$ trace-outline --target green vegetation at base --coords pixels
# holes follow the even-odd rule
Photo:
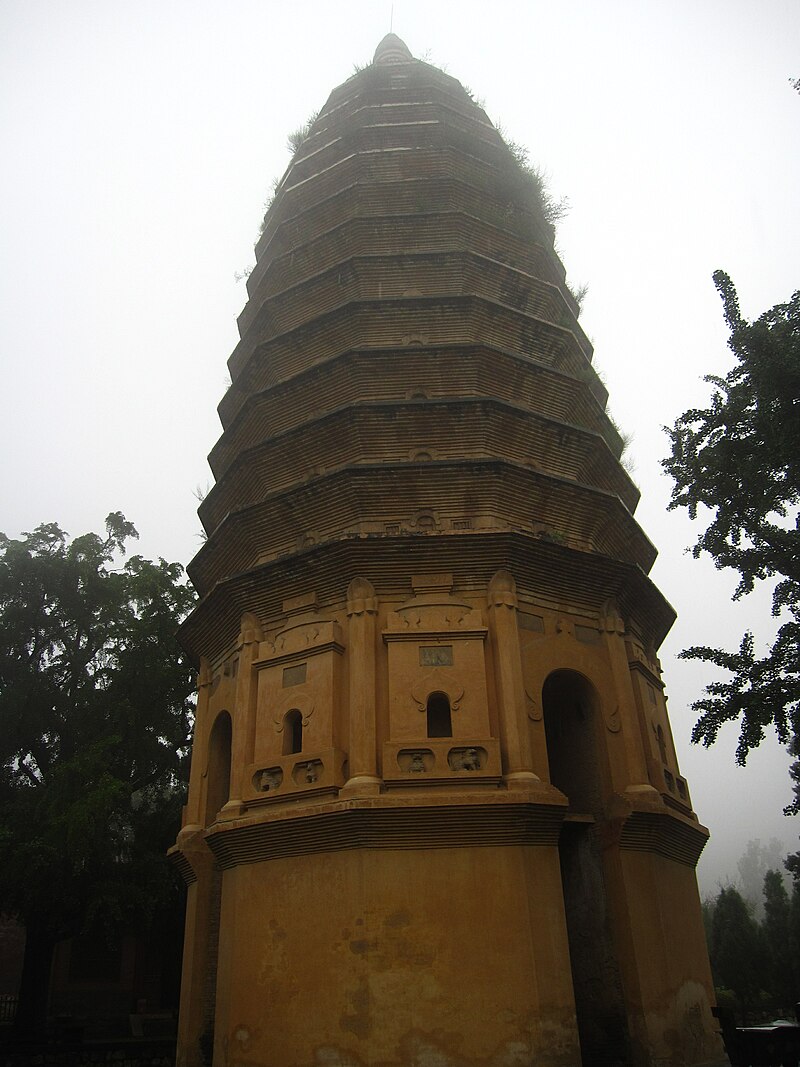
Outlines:
[[[156,921],[163,910],[172,907],[180,890],[164,854],[177,831],[187,775],[195,673],[174,635],[195,601],[179,565],[132,556],[123,566],[118,559],[136,530],[119,512],[107,517],[105,537],[91,532],[70,541],[57,524],[43,525],[17,541],[0,534],[0,910],[24,923],[27,933],[17,1027],[34,1035],[44,1033],[50,967],[56,942],[92,930],[112,940],[124,929]]]
[[[748,1025],[780,1018],[794,1019],[794,1006],[800,998],[800,883],[795,881],[791,898],[787,891],[784,879],[778,871],[768,871],[764,880],[764,918],[760,923],[754,916],[753,909],[736,888],[729,886],[721,889],[715,898],[705,901],[703,907],[710,958],[719,1006],[741,1025]]]

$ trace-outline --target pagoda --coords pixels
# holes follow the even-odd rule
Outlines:
[[[675,616],[647,576],[656,552],[633,517],[639,494],[620,462],[621,447],[535,183],[466,89],[388,35],[370,65],[336,88],[302,137],[265,218],[230,367],[232,384],[219,407],[223,433],[209,457],[216,482],[199,509],[208,538],[188,570],[201,598],[181,637],[200,665],[191,779],[184,823],[173,853],[189,885],[178,1066],[344,1067],[701,1064],[720,1055],[694,866],[706,840],[675,758],[657,650]]]

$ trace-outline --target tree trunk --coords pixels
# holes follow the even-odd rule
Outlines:
[[[49,990],[51,969],[56,940],[50,931],[33,923],[26,927],[26,939],[18,1006],[15,1022],[15,1036],[34,1040],[45,1038],[49,1000]]]

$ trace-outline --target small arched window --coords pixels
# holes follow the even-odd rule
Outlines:
[[[441,692],[434,692],[428,697],[426,710],[427,726],[427,734],[428,738],[453,737],[450,700],[447,695]]]
[[[290,755],[302,752],[302,735],[303,731],[302,716],[301,712],[297,709],[290,709],[284,717],[283,726],[283,755]]]

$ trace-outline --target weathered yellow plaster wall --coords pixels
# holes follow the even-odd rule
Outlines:
[[[293,857],[235,868],[225,873],[222,925],[227,934],[220,946],[220,987],[231,991],[217,1002],[217,1052],[219,1065],[267,1065],[408,1064],[412,1046],[430,1048],[415,1063],[437,1065],[536,1063],[553,1067],[578,1063],[570,978],[561,965],[566,949],[557,848],[486,848],[398,851],[352,851]]]

